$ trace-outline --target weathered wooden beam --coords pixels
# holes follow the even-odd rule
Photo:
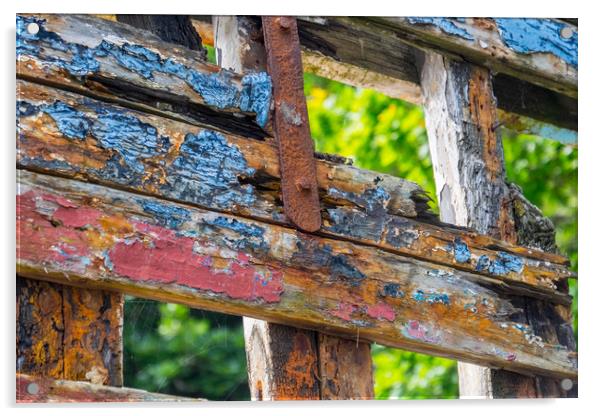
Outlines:
[[[572,24],[554,19],[542,18],[448,18],[426,17],[380,17],[370,19],[378,25],[383,25],[397,34],[398,38],[419,48],[437,52],[452,58],[457,58],[518,78],[577,99],[578,28]]]
[[[391,346],[526,373],[562,378],[576,376],[576,353],[559,344],[548,344],[529,326],[521,323],[525,312],[494,287],[480,282],[471,274],[352,243],[305,234],[288,228],[190,207],[87,183],[21,171],[19,175],[17,202],[17,272],[24,276],[78,286],[121,291],[140,297],[178,303],[310,329],[355,340],[372,341]]]
[[[371,88],[393,97],[417,104],[422,104],[419,78],[415,67],[418,50],[408,38],[407,33],[399,29],[396,18],[336,17],[300,17],[298,22],[302,46],[305,48],[303,57],[305,70],[329,78],[360,87]],[[524,81],[520,77],[508,76],[503,70],[494,77],[494,92],[498,100],[498,107],[505,115],[499,119],[513,129],[571,143],[577,143],[577,100]],[[525,59],[537,61],[539,55],[524,55]],[[482,48],[475,40],[477,47]]]
[[[442,220],[474,228],[480,232],[515,243],[519,242],[516,223],[525,219],[514,215],[515,197],[505,183],[504,158],[500,134],[496,129],[497,121],[491,74],[486,68],[477,67],[465,62],[458,62],[430,52],[425,58],[422,68],[422,85],[425,102],[426,122]],[[556,380],[540,379],[541,383],[532,378],[504,371],[500,371],[459,362],[460,390],[461,396],[478,397],[563,397],[562,389],[540,389],[538,385],[558,384]],[[524,299],[514,301],[515,305],[521,304],[528,313],[521,318],[525,324],[540,327],[541,332],[539,341],[552,343],[561,342],[565,345],[574,345],[571,331],[566,332],[566,326],[571,324],[551,305]],[[536,246],[548,248],[549,237],[545,242]],[[558,290],[567,290],[565,286]]]
[[[130,402],[178,402],[189,401],[193,402],[204,401],[203,399],[188,398],[157,393],[153,393],[138,389],[111,387],[88,382],[63,380],[46,377],[41,377],[28,374],[16,373],[16,400],[18,404],[37,403],[67,403]]]
[[[202,40],[195,28],[192,24],[189,16],[179,15],[151,15],[137,14],[133,15],[117,14],[116,21],[123,23],[152,32],[165,42],[181,45],[193,50],[200,52],[200,56],[206,59],[206,51],[202,45]]]
[[[277,150],[268,143],[245,139],[129,110],[35,84],[19,81],[17,160],[19,165],[29,169],[78,178],[187,203],[215,210],[287,225],[279,194],[279,170]],[[397,253],[435,262],[475,273],[486,281],[492,281],[518,293],[542,297],[562,303],[570,303],[570,298],[554,289],[571,275],[562,256],[515,246],[473,232],[436,223],[427,208],[425,194],[416,184],[386,175],[358,169],[352,166],[317,160],[317,169],[322,211],[322,234],[372,245]]]
[[[198,54],[172,44],[167,44],[143,31],[121,24],[88,16],[64,15],[35,15],[44,22],[39,24],[41,36],[26,33],[26,25],[35,17],[27,16],[17,24],[17,77],[35,79],[104,99],[118,102],[199,125],[211,125],[251,137],[262,138],[271,131],[270,121],[264,117],[270,105],[263,92],[265,83],[263,79],[241,78],[253,90],[252,99],[246,100],[248,88],[240,90],[240,76],[218,73],[218,67],[201,62]],[[379,28],[361,18],[329,18],[299,19],[300,40],[305,49],[304,60],[306,69],[354,85],[375,89],[389,95],[416,103],[420,102],[419,85],[415,67],[416,48],[398,43],[394,30]],[[576,134],[565,131],[577,130],[577,101],[501,74],[494,78],[494,87],[500,109],[513,116],[506,121],[527,117],[518,124],[512,123],[521,131],[549,136],[555,139],[576,143]],[[214,92],[221,88],[229,98],[239,89],[241,100],[213,100]],[[103,48],[111,48],[113,53],[101,58]],[[388,57],[384,64],[375,55]],[[519,83],[521,94],[515,94]],[[174,66],[164,65],[172,62],[179,64]]]
[[[252,398],[256,400],[313,399],[346,399],[371,398],[375,395],[369,343],[357,343],[303,329],[281,325],[244,317],[245,336],[249,382]],[[266,69],[266,50],[262,41],[262,29],[260,20],[245,16],[214,16],[216,56],[219,65],[238,72],[249,71],[261,71]]]
[[[271,84],[269,76],[263,72],[244,75],[237,75],[205,62],[203,55],[182,46],[165,43],[147,31],[134,28],[128,25],[88,16],[74,15],[17,15],[17,76],[45,83],[112,101],[116,101],[139,107],[146,111],[163,114],[197,124],[210,124],[228,131],[241,132],[250,137],[263,138],[269,130],[269,113],[271,102]]]
[[[16,364],[17,371],[36,375],[67,379],[88,381],[98,384],[121,386],[123,382],[122,369],[122,343],[121,338],[122,328],[123,296],[115,292],[85,289],[17,277]]]

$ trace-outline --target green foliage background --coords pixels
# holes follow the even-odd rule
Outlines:
[[[160,305],[154,302],[129,299],[126,303],[124,332],[125,346],[125,385],[153,391],[219,400],[249,400],[241,319],[191,309],[176,305]],[[420,107],[387,97],[374,91],[359,89],[307,74],[305,78],[305,85],[311,129],[318,151],[338,154],[353,158],[356,166],[406,178],[419,184],[436,199],[423,113]],[[538,137],[505,133],[504,144],[508,180],[521,186],[527,198],[541,208],[544,214],[552,218],[557,228],[557,244],[570,257],[575,272],[578,265],[577,242],[577,148]],[[378,399],[423,398],[455,398],[459,395],[455,361],[374,345],[372,350],[375,369],[375,392]],[[575,299],[573,307],[575,331],[577,327],[577,289],[575,281],[570,281],[570,288]]]

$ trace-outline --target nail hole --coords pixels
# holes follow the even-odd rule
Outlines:
[[[34,395],[39,393],[39,387],[37,383],[29,383],[27,387],[27,393]]]
[[[39,31],[39,25],[36,23],[32,23],[34,22],[27,24],[27,32],[30,34],[34,35],[38,33]]]

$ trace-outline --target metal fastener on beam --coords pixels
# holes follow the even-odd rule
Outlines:
[[[303,86],[303,75],[299,37],[295,18],[287,16],[263,16],[262,20],[268,70],[272,80],[275,107],[274,112],[274,132],[279,148],[279,153],[282,195],[285,213],[292,223],[300,229],[309,232],[318,231],[321,225],[321,219],[314,152],[314,144],[310,134],[307,109]]]

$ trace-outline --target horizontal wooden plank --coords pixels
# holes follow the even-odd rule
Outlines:
[[[63,380],[36,376],[20,373],[16,373],[16,400],[18,404],[37,403],[66,403],[109,402],[164,402],[205,401],[202,399],[188,398],[157,393],[153,393],[138,389],[113,387],[79,381]]]
[[[436,51],[453,58],[458,57],[497,72],[503,73],[561,93],[577,99],[578,52],[578,28],[569,23],[547,18],[455,18],[433,17],[379,17],[369,19],[378,25],[382,25],[394,31],[400,39],[423,49]]]
[[[203,61],[203,56],[182,46],[165,43],[151,33],[120,23],[85,15],[17,15],[17,76],[44,82],[111,100],[121,100],[142,106],[148,110],[202,124],[208,123],[217,127],[259,138],[264,137],[270,129],[271,81],[267,73],[261,72],[238,75]]]
[[[43,30],[36,36],[26,33],[26,24],[36,18],[30,16],[22,18],[17,35],[17,76],[49,83],[107,100],[111,100],[199,125],[212,125],[227,131],[259,138],[271,133],[271,123],[268,119],[262,131],[254,121],[253,111],[260,109],[261,121],[270,104],[264,97],[263,82],[250,81],[252,85],[262,85],[251,104],[235,107],[222,108],[226,103],[221,100],[205,99],[196,90],[203,90],[210,96],[220,87],[231,92],[239,88],[244,77],[220,71],[218,67],[199,61],[198,55],[181,47],[164,43],[149,33],[114,22],[89,16],[65,15],[36,15]],[[415,68],[417,49],[399,42],[393,29],[379,27],[363,18],[328,17],[298,20],[303,53],[305,70],[360,87],[372,88],[394,97],[417,103],[421,101],[420,90]],[[568,135],[566,131],[557,128],[577,131],[577,101],[500,73],[494,77],[494,89],[500,109],[512,116],[511,121],[521,116],[519,131],[576,143],[576,134]],[[175,60],[189,70],[184,79],[182,73],[172,74],[172,67],[165,68],[165,63]],[[107,57],[95,56],[112,45],[118,45]],[[379,56],[388,58],[386,63],[378,61]],[[518,84],[522,94],[515,94]]]
[[[303,51],[304,67],[306,71],[355,86],[374,89],[387,95],[420,105],[422,101],[417,73],[415,67],[420,55],[419,48],[407,43],[407,35],[395,25],[396,18],[390,18],[391,22],[378,18],[356,17],[299,17],[298,23]],[[557,140],[566,141],[567,133],[556,128],[577,131],[577,100],[560,93],[546,89],[500,71],[494,78],[494,92],[498,100],[498,107],[502,112],[524,120],[520,126],[520,131],[532,134],[538,134]],[[576,132],[570,136],[571,143],[576,143]],[[458,51],[454,58],[467,59]],[[487,62],[480,63],[486,66]]]
[[[261,319],[422,352],[528,373],[544,374],[556,377],[574,377],[576,373],[575,353],[560,345],[546,345],[531,328],[518,323],[523,311],[497,292],[498,288],[481,283],[468,273],[392,254],[373,248],[305,234],[283,227],[189,207],[87,183],[19,171],[17,199],[17,272],[24,276],[68,284],[117,290],[133,295]]]
[[[17,207],[17,272],[23,276],[73,285],[116,290],[138,296],[256,318],[435,355],[439,355],[529,374],[533,373],[557,377],[576,377],[576,353],[563,346],[545,344],[533,329],[520,323],[526,312],[503,295],[495,285],[488,285],[469,273],[393,254],[371,247],[305,234],[288,228],[186,206],[83,182],[21,171],[18,176]]]
[[[76,177],[196,205],[215,210],[288,225],[281,203],[277,150],[268,143],[227,135],[99,102],[77,95],[18,80],[18,163],[25,168],[66,176]],[[571,275],[564,257],[531,249],[517,247],[465,230],[437,225],[434,217],[427,211],[426,198],[420,187],[408,181],[342,164],[319,160],[317,166],[323,222],[322,234],[374,245],[393,252],[440,263],[493,278],[519,293],[529,293],[563,303],[571,302],[569,297],[555,290],[556,285]]]

